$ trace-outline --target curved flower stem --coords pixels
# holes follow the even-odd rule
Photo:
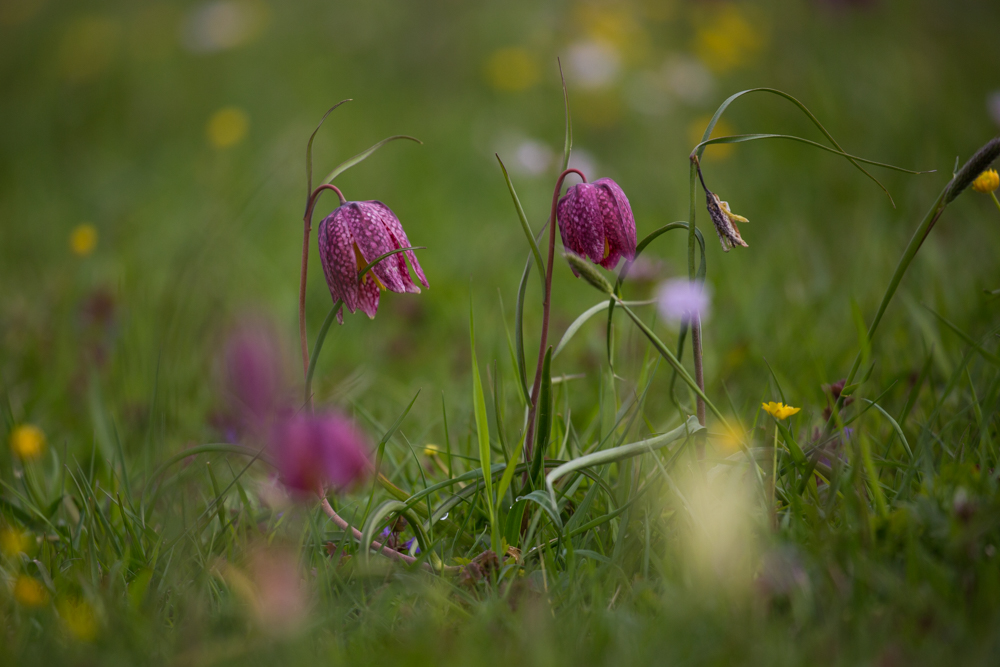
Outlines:
[[[321,501],[321,506],[330,519],[342,530],[349,530],[356,540],[360,541],[362,537],[362,533],[349,524],[341,517],[337,513],[332,507],[324,495]],[[368,547],[382,554],[391,559],[400,561],[405,563],[411,565],[418,561],[415,557],[397,551],[377,541],[373,541]],[[422,562],[420,567],[432,572],[436,570],[427,562]],[[461,568],[452,566],[444,568],[447,571],[456,571]]]
[[[304,219],[304,234],[300,278],[299,307],[299,317],[300,339],[303,362],[304,375],[308,375],[309,363],[309,355],[307,342],[305,308],[307,275],[309,247],[309,241],[313,211],[320,195],[325,190],[332,190],[337,193],[341,205],[347,202],[339,188],[330,184],[325,184],[316,188],[308,198]]]
[[[545,270],[545,287],[543,301],[543,319],[537,365],[530,397],[531,405],[528,413],[524,451],[526,461],[532,461],[533,439],[543,364],[546,350],[549,324],[551,292],[555,238],[557,207],[564,179],[571,173],[579,175],[585,184],[587,181],[586,177],[579,169],[570,168],[563,171],[558,177],[554,191],[549,221],[549,237],[547,259]]]
[[[990,195],[992,199],[996,205],[999,210],[1000,208],[1000,199],[999,201],[995,193],[996,192],[991,192]]]
[[[696,206],[695,202],[697,191],[696,175],[701,178],[700,167],[698,157],[692,153],[690,171],[690,194],[688,234],[688,266],[689,280],[694,281],[696,277],[695,259],[696,225]],[[702,333],[700,317],[696,315],[690,322],[692,334],[692,343],[696,382],[703,395],[704,387]],[[701,395],[696,395],[696,409],[699,422],[702,426],[706,426],[706,407]],[[698,438],[696,449],[697,456],[700,460],[704,455],[704,438]]]

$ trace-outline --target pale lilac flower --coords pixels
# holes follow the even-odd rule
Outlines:
[[[368,465],[370,451],[365,439],[348,419],[335,414],[297,414],[277,421],[271,429],[270,454],[278,469],[281,482],[289,489],[306,493],[314,493],[331,484],[339,488],[347,487],[362,477]]]
[[[591,183],[581,183],[571,187],[558,203],[557,217],[563,245],[577,255],[585,257],[607,269],[614,269],[622,257],[634,260],[636,249],[636,235],[635,222],[629,202],[621,188],[611,179],[603,178]]]
[[[397,217],[389,208],[379,201],[344,202],[321,222],[318,232],[319,252],[327,283],[334,301],[341,299],[351,313],[359,308],[372,319],[376,315],[380,290],[388,290],[399,293],[419,293],[420,289],[412,280],[406,262],[407,258],[419,280],[426,289],[428,282],[412,250],[396,254],[381,261],[368,272],[359,284],[358,272],[381,255],[411,245]],[[343,323],[343,309],[337,312],[338,322]]]
[[[673,322],[690,321],[693,316],[697,315],[703,320],[707,319],[710,313],[710,304],[711,300],[710,289],[703,283],[682,278],[675,278],[662,283],[658,289],[656,297],[659,313],[666,319]]]

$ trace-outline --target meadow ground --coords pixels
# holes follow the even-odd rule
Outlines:
[[[998,349],[1000,206],[990,194],[955,188],[953,175],[1000,127],[999,6],[974,0],[844,0],[429,3],[115,2],[7,0],[0,9],[0,434],[11,446],[0,449],[0,655],[10,664],[271,664],[879,664],[992,663],[1000,642],[1000,381]],[[536,457],[516,468],[543,321],[538,267],[522,278],[529,247],[495,154],[503,159],[533,232],[542,232],[564,151],[564,107],[556,56],[565,70],[573,127],[572,167],[619,182],[632,204],[639,239],[691,215],[690,154],[726,97],[760,85],[785,91],[806,105],[847,153],[922,173],[867,167],[892,197],[841,156],[787,139],[707,146],[700,162],[708,185],[751,221],[739,228],[749,247],[721,251],[699,185],[694,198],[712,304],[703,328],[707,430],[697,426],[695,393],[669,365],[680,331],[656,306],[633,306],[648,335],[618,307],[609,351],[606,309],[574,328],[577,316],[607,298],[571,272],[556,241],[549,344],[575,332],[548,365]],[[330,510],[364,533],[358,540],[309,494],[288,494],[273,430],[248,428],[242,411],[256,380],[233,372],[234,339],[263,354],[288,409],[308,413],[298,341],[298,299],[307,140],[328,107],[348,96],[316,135],[314,179],[387,136],[406,133],[424,142],[393,141],[334,180],[350,200],[382,200],[400,217],[431,286],[418,295],[382,292],[377,318],[355,313],[329,329],[311,387],[315,411],[351,419],[381,473],[328,493]],[[729,106],[712,136],[781,132],[832,146],[794,103],[756,92]],[[665,280],[689,275],[687,228],[677,226],[650,242],[621,289],[626,302],[650,300]],[[315,226],[336,204],[327,192],[316,209],[306,292],[307,337],[312,350],[332,303],[316,249]],[[890,300],[887,291],[922,219],[931,227]],[[373,538],[416,559],[405,565],[361,547]],[[772,401],[801,408],[791,416],[761,406]],[[828,418],[856,358],[858,371]],[[694,374],[690,334],[681,361]]]

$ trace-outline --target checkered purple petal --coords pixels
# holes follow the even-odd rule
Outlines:
[[[334,301],[341,298],[351,313],[355,312],[359,304],[359,289],[356,276],[357,272],[356,260],[353,249],[354,241],[346,218],[357,213],[345,205],[336,209],[321,222],[317,234],[320,257],[328,287]],[[342,324],[342,314],[337,318]]]
[[[587,257],[598,263],[604,256],[604,231],[601,216],[601,209],[596,190],[592,184],[581,183],[570,188],[559,202],[557,208],[557,218],[564,247],[579,255]]]
[[[381,220],[389,235],[394,241],[394,248],[410,247],[411,244],[397,216],[382,202],[373,200],[365,203],[379,210],[381,214]],[[425,288],[429,287],[428,282],[414,252],[406,251],[394,257],[406,282],[414,288],[407,291],[419,292],[419,288],[411,280],[406,266],[406,262],[402,256],[404,253],[409,261],[419,281]]]

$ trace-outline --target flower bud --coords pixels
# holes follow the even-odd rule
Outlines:
[[[609,295],[613,294],[613,289],[611,285],[597,269],[583,258],[570,251],[564,254],[575,274],[581,277],[593,286],[602,292]]]

